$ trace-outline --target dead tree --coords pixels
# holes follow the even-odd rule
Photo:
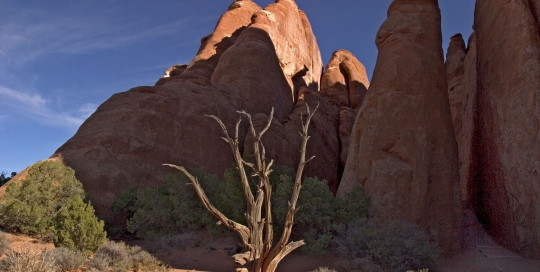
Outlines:
[[[307,160],[305,158],[306,149],[308,138],[308,126],[318,106],[311,112],[306,102],[307,118],[301,117],[302,122],[300,160],[297,169],[292,195],[288,205],[288,211],[285,220],[284,229],[279,241],[274,245],[274,240],[271,197],[272,191],[269,176],[272,171],[273,160],[267,163],[265,155],[265,149],[261,141],[261,137],[270,127],[273,116],[273,108],[266,125],[260,132],[256,132],[250,115],[244,111],[238,112],[246,117],[249,122],[250,132],[254,139],[253,143],[255,159],[253,163],[244,160],[239,150],[238,132],[242,117],[237,121],[234,138],[231,138],[223,122],[217,116],[207,116],[216,120],[224,132],[222,139],[230,145],[240,176],[246,201],[246,226],[229,219],[221,212],[213,206],[197,179],[182,166],[167,164],[166,165],[177,169],[186,175],[189,179],[198,196],[208,211],[214,215],[221,224],[238,233],[244,245],[244,252],[233,256],[238,271],[265,272],[274,272],[279,262],[287,255],[304,244],[304,240],[289,242],[295,214],[297,210],[296,206],[302,183],[302,175],[304,167],[313,157]],[[251,168],[258,180],[255,197],[250,189],[248,176],[246,172],[246,167]]]

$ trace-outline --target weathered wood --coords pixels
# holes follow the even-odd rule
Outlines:
[[[300,161],[297,170],[293,190],[285,220],[284,229],[279,242],[272,248],[274,235],[271,202],[272,188],[269,177],[273,160],[266,162],[266,152],[261,140],[262,136],[270,127],[273,117],[274,109],[270,114],[267,125],[260,132],[256,132],[250,115],[244,111],[238,112],[247,118],[253,139],[255,162],[250,164],[243,159],[239,150],[238,132],[241,118],[236,123],[234,139],[230,137],[226,127],[218,117],[212,115],[207,117],[215,119],[222,129],[225,136],[221,138],[230,145],[240,176],[246,201],[246,215],[247,227],[229,219],[213,206],[196,178],[183,167],[170,164],[164,164],[179,170],[185,174],[192,183],[193,187],[206,209],[210,212],[224,225],[239,234],[244,245],[244,252],[232,256],[236,266],[241,266],[235,271],[268,272],[274,272],[278,264],[284,257],[297,248],[304,245],[304,241],[299,241],[288,243],[291,233],[294,220],[294,215],[297,211],[296,207],[302,183],[302,175],[305,164],[310,161],[313,157],[306,161],[305,156],[308,137],[308,128],[311,120],[318,106],[311,112],[306,103],[307,113],[306,121],[302,116],[302,129],[300,133],[302,140]],[[251,191],[245,167],[250,167],[258,178],[257,192],[255,197]]]
[[[303,241],[292,242],[288,246],[287,244],[291,234],[294,220],[294,215],[297,211],[296,206],[302,183],[302,176],[305,164],[315,157],[312,157],[308,160],[305,159],[305,155],[308,141],[310,137],[308,134],[308,128],[312,118],[319,105],[311,113],[308,105],[306,103],[307,113],[307,118],[305,122],[303,118],[301,118],[302,122],[302,130],[300,133],[302,140],[300,155],[300,159],[297,170],[292,194],[288,209],[287,215],[285,220],[284,229],[280,240],[267,255],[262,266],[264,272],[273,272],[280,260],[293,250],[303,245]]]

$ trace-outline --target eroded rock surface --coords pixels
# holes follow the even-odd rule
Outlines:
[[[448,93],[453,125],[456,132],[461,129],[461,121],[462,115],[461,110],[464,104],[463,100],[464,88],[463,84],[464,76],[464,62],[467,55],[467,50],[463,38],[461,34],[457,34],[452,37],[447,52],[445,65],[448,88]]]
[[[122,219],[114,217],[110,210],[110,206],[118,194],[131,186],[158,186],[166,174],[173,172],[162,163],[182,164],[188,168],[198,167],[215,174],[222,175],[225,169],[230,167],[233,160],[228,145],[221,140],[222,131],[215,121],[204,115],[217,115],[231,131],[238,117],[237,110],[244,110],[252,114],[269,114],[272,107],[276,110],[276,119],[281,122],[287,119],[294,111],[300,86],[307,86],[318,92],[322,63],[317,43],[305,14],[299,10],[294,1],[279,1],[263,10],[250,0],[234,2],[220,19],[213,33],[203,39],[198,54],[187,67],[178,67],[171,69],[170,77],[159,81],[154,87],[139,87],[114,95],[99,107],[71,139],[58,149],[52,157],[57,157],[75,170],[99,216],[109,224],[122,224]],[[243,144],[247,128],[245,121],[240,129],[240,140]],[[336,173],[331,173],[332,177],[323,176],[329,172],[323,172],[320,179],[335,179]],[[328,138],[338,138],[336,129]],[[315,139],[325,137],[314,135]],[[321,133],[328,131],[321,128]]]
[[[538,1],[477,0],[476,4],[475,19],[478,65],[478,174],[475,192],[478,198],[476,209],[477,214],[489,233],[501,244],[528,256],[540,258],[540,92],[540,37],[538,19]]]
[[[304,171],[306,177],[316,177],[327,180],[331,189],[335,192],[338,184],[340,172],[340,163],[339,159],[340,153],[340,146],[338,130],[339,109],[315,92],[311,91],[306,87],[302,87],[299,92],[299,98],[294,110],[284,122],[279,122],[274,118],[270,128],[263,137],[262,140],[269,158],[273,158],[276,164],[291,167],[296,170],[299,161],[301,144],[301,139],[299,132],[302,126],[302,122],[301,118],[306,118],[307,110],[306,103],[312,112],[319,104],[319,107],[312,119],[308,132],[311,137],[308,143],[306,154],[306,158],[316,157],[306,165]],[[269,117],[264,114],[256,114],[253,119],[254,125],[259,132],[267,123]],[[253,141],[251,134],[248,134],[245,143],[245,154],[251,154],[253,149],[252,145]]]
[[[462,200],[465,206],[472,207],[473,203],[477,199],[471,199],[474,195],[473,188],[475,184],[477,160],[476,157],[476,140],[475,135],[477,85],[476,66],[477,61],[476,38],[474,32],[469,39],[468,47],[465,50],[465,44],[461,35],[457,35],[452,38],[448,51],[445,65],[448,84],[448,90],[453,123],[454,127],[454,132],[458,146],[459,156],[460,180],[460,188]]]
[[[365,68],[362,63],[359,62],[353,54],[345,50],[338,50],[333,53],[332,57],[327,65],[321,81],[321,93],[328,98],[335,105],[339,107],[358,108],[360,105],[369,87],[369,83]]]
[[[306,157],[316,156],[305,168],[305,177],[317,177],[327,180],[332,192],[336,192],[347,157],[350,137],[352,129],[358,110],[349,106],[349,92],[354,99],[356,105],[360,105],[362,96],[366,93],[369,83],[364,66],[350,52],[343,50],[335,51],[331,60],[324,73],[320,92],[316,92],[303,84],[298,90],[298,98],[294,111],[280,123],[276,118],[262,140],[266,147],[268,157],[273,158],[277,164],[296,168],[298,162],[301,139],[298,134],[301,128],[300,114],[306,114],[307,110],[305,105],[309,104],[311,110],[320,105],[312,120],[310,131],[311,138],[308,144]],[[266,124],[268,116],[264,114],[257,114],[254,118],[254,123],[257,129],[262,129]],[[245,150],[248,154],[253,149],[251,136],[247,135],[245,146]],[[341,96],[345,99],[341,102],[335,98]],[[340,64],[343,68],[339,68]]]
[[[338,131],[340,146],[339,156],[340,160],[340,169],[343,169],[346,163],[349,147],[349,143],[352,130],[359,108],[362,103],[370,84],[364,65],[351,53],[345,50],[338,50],[333,53],[322,77],[320,95],[326,98],[330,103],[339,108],[339,115],[337,127]],[[337,182],[332,184],[333,191],[337,190]]]
[[[373,215],[383,220],[403,219],[421,225],[430,233],[444,252],[451,253],[460,249],[461,223],[458,181],[458,156],[447,94],[443,54],[441,43],[440,11],[436,0],[411,1],[394,0],[388,11],[388,17],[379,30],[376,41],[379,51],[378,59],[369,91],[365,97],[354,126],[351,138],[348,159],[337,195],[342,196],[357,186],[364,186],[366,193],[372,197]]]
[[[229,7],[228,11],[223,14],[219,20],[213,32],[201,40],[201,45],[197,54],[188,66],[186,70],[181,77],[200,84],[205,84],[210,85],[209,81],[219,61],[221,56],[229,47],[233,45],[240,34],[251,22],[252,15],[263,9],[251,0],[236,0]]]

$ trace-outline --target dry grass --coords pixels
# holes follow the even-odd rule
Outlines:
[[[53,255],[50,251],[43,251],[40,253],[36,253],[29,250],[23,251],[19,253],[13,250],[9,250],[7,253],[5,258],[0,261],[0,271],[13,272],[56,272],[57,270],[56,262]]]

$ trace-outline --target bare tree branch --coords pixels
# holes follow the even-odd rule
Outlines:
[[[254,197],[251,191],[249,184],[249,180],[247,177],[244,167],[244,161],[240,153],[238,145],[239,145],[238,138],[239,132],[239,128],[241,121],[241,117],[237,122],[235,128],[235,140],[231,139],[229,135],[226,127],[221,120],[217,117],[213,115],[207,115],[207,117],[214,119],[218,123],[222,129],[225,135],[226,141],[229,145],[233,154],[236,163],[238,168],[240,177],[242,182],[244,194],[246,199],[246,207],[249,212],[254,203]]]
[[[284,230],[278,243],[273,248],[273,225],[271,199],[272,189],[269,176],[272,171],[273,160],[266,162],[266,150],[260,138],[270,129],[273,118],[274,109],[272,109],[265,127],[257,134],[250,114],[244,111],[237,112],[246,117],[249,123],[250,132],[253,137],[253,149],[255,162],[251,163],[244,160],[239,150],[239,129],[242,118],[236,122],[234,139],[232,139],[222,121],[217,117],[212,115],[208,116],[216,121],[220,126],[225,136],[220,138],[229,144],[235,160],[240,176],[246,201],[246,213],[247,227],[229,219],[213,206],[200,185],[199,181],[182,166],[164,164],[179,170],[189,178],[195,191],[205,207],[209,211],[218,219],[220,223],[239,234],[244,244],[244,252],[233,256],[235,263],[244,268],[238,268],[237,271],[267,272],[274,272],[278,264],[284,257],[297,248],[304,245],[304,241],[299,241],[288,243],[291,233],[295,214],[298,210],[296,205],[302,184],[302,175],[305,165],[315,157],[306,160],[305,156],[308,138],[308,128],[312,118],[319,105],[311,112],[306,103],[307,115],[305,121],[302,113],[300,117],[303,129],[299,132],[302,138],[300,153],[300,159],[295,178],[292,195],[288,203],[288,211],[285,219]],[[256,196],[251,192],[245,166],[252,169],[258,180]]]
[[[307,147],[307,142],[309,138],[308,133],[308,128],[312,118],[319,106],[318,103],[313,112],[311,112],[307,103],[306,102],[307,118],[304,123],[303,115],[301,116],[302,124],[302,140],[300,152],[300,160],[297,169],[293,190],[286,217],[284,227],[280,241],[273,247],[264,261],[263,267],[272,271],[269,267],[272,262],[282,254],[282,250],[286,245],[290,237],[294,220],[294,215],[296,212],[296,205],[300,192],[302,181],[302,176],[305,164],[306,164],[305,155]]]

